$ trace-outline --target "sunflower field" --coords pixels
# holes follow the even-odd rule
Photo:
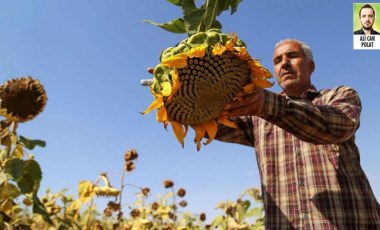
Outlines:
[[[67,194],[67,189],[54,193],[48,189],[40,196],[39,186],[42,179],[42,171],[39,163],[34,155],[30,153],[35,147],[44,147],[46,143],[42,140],[30,139],[18,134],[17,129],[19,125],[23,125],[28,121],[34,119],[39,113],[43,112],[47,100],[47,96],[43,86],[38,80],[31,77],[23,77],[10,80],[0,86],[0,98],[1,114],[3,118],[0,122],[0,139],[1,143],[0,154],[0,229],[61,229],[134,229],[138,230],[151,229],[256,229],[262,228],[263,214],[262,200],[259,189],[250,188],[234,201],[222,201],[216,206],[222,214],[208,221],[206,213],[193,213],[187,210],[186,188],[177,188],[172,180],[168,179],[162,182],[164,195],[151,201],[152,193],[148,187],[128,184],[125,176],[136,169],[136,161],[138,157],[138,151],[131,149],[126,151],[120,171],[120,186],[112,186],[106,173],[100,173],[94,181],[86,180],[80,181],[78,185],[78,195]],[[126,186],[132,186],[138,191],[135,198],[124,197],[123,192]],[[107,200],[105,207],[96,204],[100,199]]]
[[[93,180],[84,179],[78,182],[77,194],[68,194],[67,187],[56,193],[50,190],[39,191],[43,173],[40,164],[32,152],[36,148],[42,148],[46,145],[45,141],[22,136],[18,131],[18,127],[24,125],[44,111],[48,98],[43,84],[32,76],[11,79],[0,85],[0,229],[56,229],[60,230],[71,229],[96,230],[109,229],[140,230],[148,229],[169,230],[214,229],[228,230],[247,229],[263,229],[264,214],[260,189],[250,187],[234,200],[222,201],[215,205],[220,214],[211,218],[205,213],[194,213],[187,210],[188,202],[186,195],[192,191],[182,187],[177,187],[174,181],[167,179],[162,182],[163,195],[159,196],[155,195],[148,186],[129,184],[126,176],[137,169],[138,150],[128,149],[120,158],[122,159],[119,172],[120,180],[116,182],[109,179],[107,171],[94,176]],[[273,76],[259,61],[247,52],[246,44],[234,33],[223,33],[221,24],[215,18],[224,11],[230,10],[231,14],[235,13],[241,0],[207,0],[197,7],[194,0],[168,0],[166,1],[181,8],[184,16],[162,24],[148,20],[144,21],[173,33],[186,33],[188,37],[172,47],[165,48],[160,55],[158,65],[147,70],[153,77],[145,81],[148,89],[155,99],[141,114],[145,115],[156,109],[156,120],[166,128],[170,124],[178,141],[183,146],[189,127],[194,128],[196,149],[200,151],[203,138],[207,139],[203,144],[209,144],[214,140],[220,123],[233,128],[237,126],[221,114],[223,105],[230,100],[240,100],[234,94],[242,90],[249,93],[257,87],[267,88],[273,85],[268,79]],[[128,197],[125,193],[125,187],[132,187],[137,191],[135,197]]]

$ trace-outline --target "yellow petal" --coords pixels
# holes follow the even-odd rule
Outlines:
[[[186,66],[187,64],[187,59],[188,55],[184,53],[181,53],[170,57],[169,58],[162,61],[162,64],[169,67],[182,68]]]
[[[224,125],[231,128],[238,128],[236,124],[232,122],[225,116],[221,116],[218,118],[218,122],[219,122]]]
[[[247,93],[252,92],[256,87],[256,85],[255,84],[251,82],[252,83],[249,83],[243,87],[244,92]]]
[[[261,79],[254,79],[255,86],[256,84],[259,87],[264,88],[268,88],[273,86],[273,83],[268,81],[269,80]]]
[[[216,44],[213,49],[212,51],[212,55],[214,55],[214,56],[223,54],[223,53],[226,49],[226,47],[222,45],[218,44]]]
[[[236,33],[235,35],[233,32],[231,40],[227,41],[225,47],[226,45],[226,49],[229,50],[234,50],[237,39]]]
[[[184,129],[183,125],[178,122],[174,121],[171,121],[172,127],[175,135],[178,141],[181,143],[182,147],[184,147],[184,139],[186,135],[187,131],[187,129],[184,130]]]
[[[163,96],[169,96],[171,94],[172,88],[171,83],[169,82],[164,82],[162,83],[161,84],[162,89],[161,92]]]
[[[236,50],[238,51],[238,55],[241,59],[245,60],[249,60],[251,58],[246,49],[246,47],[235,47],[235,51]]]
[[[208,139],[204,144],[206,145],[212,142],[214,139],[216,135],[217,131],[217,123],[213,120],[210,121],[206,123],[202,124],[204,126],[206,131],[208,135]]]
[[[254,78],[263,79],[271,78],[272,76],[271,72],[262,66],[259,62],[255,60],[251,60],[249,63],[250,68],[252,77]]]
[[[160,96],[156,98],[144,112],[142,112],[142,114],[146,114],[150,112],[154,109],[157,109],[162,108],[160,107],[164,105],[163,98],[164,97]]]
[[[172,76],[172,84],[171,93],[168,98],[167,101],[167,103],[169,103],[172,97],[180,87],[180,83],[179,79],[178,72],[175,68],[174,72],[173,70],[171,74]]]
[[[194,125],[193,127],[195,131],[196,137],[195,135],[194,142],[196,142],[197,146],[197,151],[199,151],[201,147],[201,141],[205,135],[206,131],[203,125],[201,124],[197,124],[199,125]]]
[[[204,57],[206,52],[207,45],[199,45],[199,46],[192,48],[188,53],[188,57],[192,58],[193,57]]]
[[[168,119],[167,116],[167,111],[165,107],[163,106],[157,111],[156,118],[157,122],[163,122],[167,120]]]

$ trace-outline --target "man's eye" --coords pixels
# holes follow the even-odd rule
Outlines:
[[[278,64],[281,60],[278,58],[274,59],[273,62],[274,64]]]

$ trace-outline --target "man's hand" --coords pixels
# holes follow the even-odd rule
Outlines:
[[[226,104],[223,108],[223,110],[222,115],[230,117],[235,116],[254,116],[262,114],[264,110],[265,96],[265,94],[264,89],[257,87],[254,91],[247,93],[243,91],[240,92],[236,94],[236,96],[233,101],[230,102]]]

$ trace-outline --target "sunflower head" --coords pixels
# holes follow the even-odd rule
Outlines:
[[[160,62],[153,70],[153,83],[150,87],[152,93],[156,98],[144,113],[145,114],[154,109],[158,109],[157,116],[157,122],[164,122],[165,126],[170,122],[177,138],[182,145],[187,132],[187,126],[192,126],[196,133],[195,141],[199,151],[201,139],[207,134],[209,140],[205,143],[210,143],[217,132],[216,121],[229,126],[235,126],[226,118],[221,116],[223,105],[233,99],[237,92],[244,90],[248,93],[256,87],[269,87],[273,85],[267,79],[272,77],[271,73],[261,65],[257,59],[253,59],[248,53],[244,42],[234,34],[224,34],[218,29],[210,29],[209,31],[197,33],[182,41],[174,47],[170,47],[161,52]]]
[[[146,114],[157,108],[156,121],[164,123],[165,129],[170,122],[175,135],[178,141],[184,146],[184,139],[190,126],[194,129],[195,133],[194,141],[199,151],[202,139],[207,136],[208,140],[204,144],[210,143],[216,136],[218,122],[230,127],[236,128],[235,124],[226,117],[221,115],[223,105],[232,100],[239,91],[251,92],[256,87],[266,88],[274,85],[266,79],[273,77],[271,73],[261,65],[259,61],[248,54],[245,43],[234,34],[226,34],[221,32],[222,24],[215,19],[222,12],[228,10],[233,14],[242,0],[216,1],[205,0],[199,7],[195,4],[196,0],[183,0],[179,1],[167,1],[182,8],[183,18],[178,18],[166,23],[156,23],[145,19],[145,21],[173,33],[187,33],[188,37],[173,47],[169,47],[162,52],[159,59],[160,63],[151,72],[154,77],[149,89],[155,98],[151,104],[142,114]]]
[[[37,115],[43,111],[47,101],[47,96],[44,88],[40,81],[32,78],[33,77],[23,77],[9,80],[0,86],[0,114],[9,120],[19,122],[25,122],[34,119]]]

